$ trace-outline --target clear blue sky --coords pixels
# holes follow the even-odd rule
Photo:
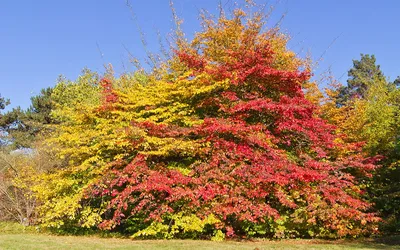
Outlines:
[[[117,73],[133,70],[125,46],[132,54],[143,57],[143,48],[135,23],[124,0],[28,0],[10,1],[2,0],[0,4],[0,95],[11,99],[13,108],[18,105],[27,108],[30,103],[30,96],[38,94],[42,88],[54,85],[60,73],[73,81],[84,67],[97,71],[104,72],[103,64],[111,63]],[[377,1],[367,0],[281,0],[271,18],[271,24],[275,23],[283,13],[287,14],[281,26],[283,31],[288,32],[293,38],[289,45],[296,53],[311,52],[314,61],[323,55],[323,60],[314,73],[317,77],[330,67],[334,75],[344,83],[347,78],[347,71],[352,65],[352,59],[358,59],[361,53],[375,55],[385,74],[392,80],[400,74],[400,51],[399,47],[400,33],[397,29],[400,25],[398,14],[400,7],[400,1],[392,0]],[[173,27],[168,0],[130,0],[139,24],[146,34],[149,49],[158,49],[157,30],[166,37]],[[177,12],[184,20],[183,30],[190,36],[199,29],[198,13],[201,7],[216,13],[218,0],[174,0]],[[227,6],[232,6],[233,0],[220,0]]]

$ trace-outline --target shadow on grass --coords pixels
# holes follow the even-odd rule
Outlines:
[[[317,239],[308,239],[310,240],[302,239],[297,239],[277,241],[272,240],[271,243],[279,245],[279,243],[283,244],[294,245],[298,246],[299,248],[308,246],[313,247],[317,246],[324,250],[324,247],[328,249],[338,249],[334,247],[340,247],[339,249],[400,249],[400,235],[391,235],[389,236],[380,236],[367,238],[351,239],[339,239],[335,240]],[[265,241],[263,239],[252,241],[260,243]],[[265,249],[263,248],[254,248],[257,249]]]
[[[344,240],[332,241],[332,244],[338,244],[352,246],[356,246],[365,249],[400,249],[400,235],[392,235],[390,236],[380,236],[368,238],[351,240]]]
[[[400,235],[393,235],[391,236],[385,236],[381,237],[373,238],[370,240],[374,243],[381,244],[392,246],[399,246],[400,248]]]

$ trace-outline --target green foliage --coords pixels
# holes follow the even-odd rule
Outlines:
[[[375,172],[373,176],[373,180],[368,182],[369,198],[376,204],[375,207],[380,213],[384,220],[382,228],[384,232],[398,232],[400,221],[399,211],[400,199],[399,195],[400,191],[399,180],[400,172],[398,163],[400,158],[399,144],[400,132],[400,122],[399,118],[400,110],[400,89],[397,88],[397,80],[393,83],[388,82],[376,62],[375,57],[368,55],[361,55],[361,60],[353,60],[354,66],[349,71],[349,75],[348,86],[339,88],[332,92],[330,92],[331,102],[327,102],[324,106],[325,117],[338,127],[337,132],[345,135],[343,139],[354,143],[361,142],[365,143],[363,149],[366,154],[371,157],[380,157],[379,167]]]
[[[34,96],[31,99],[31,105],[26,112],[28,117],[36,121],[41,124],[50,124],[54,122],[51,117],[50,115],[52,111],[53,107],[53,102],[51,97],[53,89],[49,87],[49,88],[42,89],[40,95]]]
[[[367,55],[361,54],[361,60],[353,60],[353,67],[348,72],[349,79],[347,81],[347,86],[341,87],[340,92],[337,98],[336,103],[340,105],[344,104],[348,101],[352,99],[360,97],[364,98],[368,89],[372,86],[377,82],[386,80],[381,70],[379,65],[376,65],[376,59],[374,55]]]
[[[13,109],[0,116],[0,129],[5,133],[1,136],[3,140],[7,141],[7,146],[10,146],[15,149],[32,148],[37,138],[38,137],[43,136],[48,132],[48,126],[58,122],[50,116],[51,113],[54,107],[51,97],[53,89],[51,88],[45,88],[47,89],[42,89],[39,95],[31,97],[31,105],[27,110],[23,110],[19,107]]]
[[[216,230],[215,232],[214,230],[214,234],[211,238],[211,241],[221,241],[225,240],[225,234],[220,230]]]
[[[6,109],[4,108],[11,103],[10,102],[8,99],[6,99],[0,95],[0,110]]]
[[[396,138],[398,131],[397,115],[399,112],[399,106],[394,103],[395,97],[399,92],[396,90],[392,90],[387,82],[383,80],[376,79],[375,83],[369,87],[363,100],[366,102],[366,107],[365,112],[366,122],[362,132],[367,143],[366,148],[371,155],[380,154],[385,154],[394,150],[396,145]]]
[[[35,226],[26,226],[19,224],[21,223],[5,221],[0,221],[0,234],[16,234],[27,233],[32,234],[37,233],[39,232],[39,228]]]
[[[199,238],[199,236],[208,234],[207,231],[214,231],[213,237],[211,239],[216,241],[223,240],[225,235],[223,234],[221,230],[216,230],[215,227],[216,224],[220,223],[220,220],[216,218],[213,214],[208,215],[206,218],[202,219],[199,218],[194,214],[185,215],[181,212],[176,214],[172,214],[164,218],[162,222],[154,221],[146,228],[137,232],[132,235],[132,238],[152,238],[161,239],[184,238]]]
[[[51,97],[54,103],[55,107],[52,111],[53,111],[52,115],[57,118],[63,119],[67,115],[69,111],[74,110],[79,110],[80,107],[83,108],[97,107],[100,103],[100,86],[97,84],[99,79],[98,74],[87,69],[85,69],[78,78],[75,82],[69,81],[62,77],[60,77],[58,82],[53,91]],[[66,115],[58,114],[63,110]]]
[[[34,137],[32,134],[30,129],[23,122],[25,117],[25,113],[19,106],[3,114],[0,118],[0,128],[2,132],[1,136],[1,140],[9,147],[16,148],[25,148],[29,147],[31,142],[32,142]]]
[[[371,188],[372,197],[376,203],[376,207],[380,210],[384,219],[382,226],[383,232],[394,233],[400,233],[400,209],[399,211],[400,203],[400,160],[383,166],[378,172],[374,179],[375,180]]]

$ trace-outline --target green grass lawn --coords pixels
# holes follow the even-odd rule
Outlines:
[[[300,240],[267,241],[247,242],[236,242],[232,241],[220,242],[185,240],[159,240],[137,241],[126,239],[109,239],[94,237],[72,236],[58,236],[42,234],[32,234],[28,233],[20,234],[14,234],[0,233],[0,249],[72,249],[165,249],[178,250],[183,249],[198,250],[225,249],[247,249],[251,250],[274,249],[328,249],[400,249],[400,246],[393,244],[396,242],[381,243],[371,240],[345,241]]]
[[[400,249],[400,236],[395,236],[382,238],[358,240],[351,241],[347,240],[328,241],[324,240],[308,240],[256,241],[249,241],[243,242],[231,241],[219,242],[192,240],[135,240],[115,238],[101,238],[97,236],[59,236],[42,233],[38,233],[34,227],[24,227],[16,223],[0,222],[0,250],[7,249],[19,249],[23,250],[38,249],[66,249],[70,250],[77,249],[151,249],[165,249],[178,250],[182,249],[197,250],[226,249],[230,250],[243,249],[255,250],[270,249],[302,249],[307,250],[318,249],[322,250],[337,249]]]

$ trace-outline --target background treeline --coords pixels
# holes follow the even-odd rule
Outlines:
[[[85,69],[75,82],[61,78],[56,86],[42,90],[40,94],[31,98],[32,104],[26,111],[18,108],[0,114],[0,219],[17,221],[25,225],[37,225],[61,232],[74,232],[98,229],[126,234],[138,238],[208,238],[219,240],[229,237],[266,237],[275,238],[316,237],[331,238],[400,232],[399,87],[400,80],[391,82],[386,78],[372,55],[364,55],[353,61],[353,68],[349,69],[347,84],[342,85],[332,80],[329,88],[321,91],[311,79],[310,61],[299,58],[287,48],[288,37],[275,28],[267,29],[265,16],[260,13],[249,14],[239,9],[232,13],[215,18],[205,14],[201,15],[203,28],[191,41],[187,41],[178,27],[174,38],[175,42],[162,60],[155,60],[151,71],[142,69],[116,77],[110,68],[103,76]],[[6,98],[0,98],[0,110],[10,104]]]

